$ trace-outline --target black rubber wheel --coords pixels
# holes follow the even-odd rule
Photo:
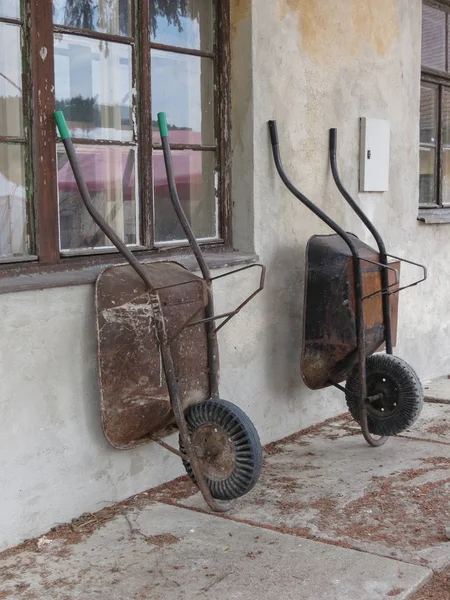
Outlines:
[[[368,425],[370,433],[381,436],[388,436],[397,435],[412,425],[418,418],[423,406],[423,391],[419,378],[411,366],[401,359],[392,355],[382,354],[376,354],[366,358],[367,397],[374,399],[367,404]],[[348,408],[353,418],[359,423],[359,382],[358,365],[356,365],[346,382],[346,399]]]
[[[259,479],[262,467],[262,449],[258,434],[253,424],[249,418],[239,407],[225,400],[209,400],[189,406],[185,412],[185,417],[192,439],[195,450],[203,470],[206,481],[213,497],[219,500],[230,500],[238,498],[250,491]],[[189,461],[182,461],[190,478],[195,482],[195,478]],[[179,442],[180,451],[184,452],[184,446],[180,435]]]

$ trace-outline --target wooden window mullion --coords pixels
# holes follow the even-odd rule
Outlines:
[[[216,83],[215,100],[217,108],[216,113],[217,117],[216,130],[218,137],[218,143],[219,187],[218,191],[219,233],[223,238],[226,244],[231,245],[232,241],[231,202],[231,142],[230,138],[231,108],[230,87],[231,80],[230,41],[230,0],[215,0],[217,30],[216,41],[217,46],[216,57]]]
[[[442,193],[442,184],[443,170],[442,166],[443,156],[443,134],[442,129],[443,125],[442,112],[443,101],[442,103],[443,89],[440,84],[438,87],[437,108],[437,133],[436,156],[436,160],[437,166],[436,170],[437,176],[436,175],[437,195],[437,204],[441,207],[443,202]]]
[[[33,115],[31,140],[33,155],[34,189],[34,200],[36,213],[37,244],[40,263],[53,263],[58,262],[60,257],[59,250],[58,216],[57,193],[56,131],[53,113],[55,109],[54,83],[54,62],[52,16],[52,0],[30,0],[30,36],[32,79],[32,111]]]
[[[152,179],[153,175],[152,156],[152,123],[151,100],[151,69],[150,46],[150,5],[149,0],[139,0],[139,8],[136,19],[137,59],[137,81],[139,115],[137,119],[138,127],[139,188],[142,244],[151,249],[154,244],[153,213],[153,198]]]

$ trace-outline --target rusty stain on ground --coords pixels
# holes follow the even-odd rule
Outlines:
[[[281,20],[296,15],[300,37],[300,48],[315,62],[323,65],[334,63],[337,59],[342,60],[342,56],[356,56],[367,43],[378,56],[383,57],[388,53],[399,34],[398,18],[395,0],[353,0],[346,2],[337,3],[331,0],[279,0],[279,12]]]
[[[426,429],[427,433],[431,434],[440,435],[444,435],[450,432],[450,422],[445,420],[443,420],[443,422],[431,426]]]
[[[446,600],[450,594],[450,569],[446,569],[445,571],[435,573],[431,581],[424,586],[420,591],[411,598],[411,600]]]
[[[146,540],[150,543],[161,548],[162,547],[168,544],[173,544],[179,542],[180,540],[179,538],[169,533],[164,533],[151,536],[146,536]]]

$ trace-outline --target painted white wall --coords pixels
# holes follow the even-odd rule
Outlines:
[[[450,225],[426,226],[417,221],[418,181],[418,140],[421,0],[280,0],[276,2],[232,0],[233,161],[234,240],[237,250],[256,250],[268,268],[266,290],[223,331],[221,339],[222,396],[240,405],[253,419],[265,443],[345,410],[342,394],[333,390],[309,392],[302,383],[300,373],[304,249],[309,235],[327,230],[283,188],[274,169],[266,121],[277,118],[282,153],[287,171],[300,188],[345,227],[366,240],[370,239],[335,189],[327,162],[328,128],[339,127],[339,166],[344,182],[383,233],[389,250],[429,265],[429,281],[401,296],[398,354],[410,362],[424,379],[446,373],[450,346],[448,298],[450,277],[447,240]],[[109,446],[101,433],[97,379],[93,285],[0,295],[2,334],[0,341],[0,407],[3,424],[0,448],[0,550],[54,526],[182,474],[181,461],[151,443],[133,451],[118,451]],[[359,117],[383,118],[391,123],[391,164],[389,193],[358,194]],[[239,301],[255,281],[256,273],[218,282],[216,298],[218,311]]]

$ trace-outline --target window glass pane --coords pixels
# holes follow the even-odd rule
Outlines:
[[[217,219],[215,173],[215,152],[185,151],[172,151],[173,167],[180,201],[197,238],[217,238]],[[162,151],[154,151],[153,155],[154,175],[155,238],[157,242],[168,242],[185,239],[185,235],[179,223],[171,203]]]
[[[174,143],[184,143],[210,145],[215,144],[214,129],[214,86],[213,63],[211,59],[194,56],[152,50],[152,113],[154,136],[154,141],[160,141],[157,120],[157,112],[166,112],[170,133],[170,140]]]
[[[131,0],[53,0],[53,15],[54,23],[76,28],[87,29],[110,34],[131,36]]]
[[[23,136],[22,84],[21,49],[21,38],[19,26],[4,23],[0,23],[0,135],[7,136],[19,137]]]
[[[431,144],[436,145],[437,141],[437,94],[438,90],[437,87],[428,87],[423,85],[421,86],[420,109],[420,142],[424,144]]]
[[[442,204],[450,204],[450,149],[446,147],[443,151],[442,160]]]
[[[136,157],[134,148],[90,145],[77,145],[76,148],[81,170],[88,186],[94,205],[123,240],[129,245],[139,244],[137,222],[137,194],[135,170]],[[70,164],[63,146],[58,144],[58,175],[60,234],[60,246],[62,250],[109,247],[113,245],[99,228],[87,211],[79,194]]]
[[[1,0],[0,5],[0,17],[15,18],[20,18],[20,0]]]
[[[444,147],[450,147],[450,89],[446,88],[442,88],[442,131],[443,143]]]
[[[151,20],[151,42],[207,51],[212,51],[213,45],[213,8],[214,2],[210,0],[176,0],[165,2],[158,0],[150,0]]]
[[[445,39],[446,35],[445,30],[445,12],[427,5],[423,4],[422,15],[422,66],[425,66],[441,70],[445,70]]]
[[[25,176],[23,146],[14,144],[0,144],[0,257],[20,256],[27,253],[27,226]]]
[[[436,191],[435,159],[435,149],[431,148],[426,148],[420,147],[420,204],[437,204]]]
[[[125,141],[131,141],[133,137],[132,112],[132,74],[131,47],[127,45],[69,35],[57,35],[55,37],[55,82],[56,108],[64,112],[72,137]]]

